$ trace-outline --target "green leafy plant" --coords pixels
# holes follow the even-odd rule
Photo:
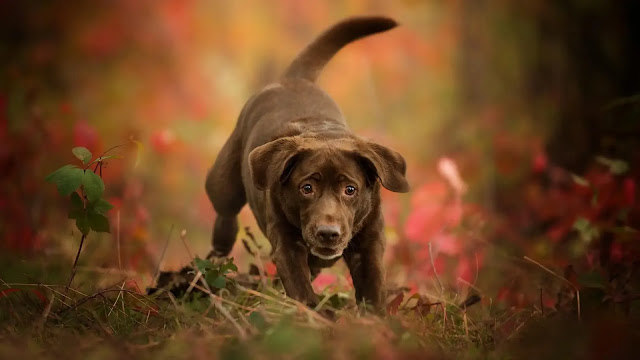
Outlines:
[[[106,160],[119,157],[115,155],[105,155],[122,144],[109,149],[93,160],[93,155],[87,148],[77,147],[72,149],[72,153],[80,160],[82,166],[71,164],[65,165],[48,175],[45,180],[56,185],[60,194],[70,198],[70,205],[68,215],[68,219],[74,219],[77,228],[82,235],[68,284],[70,285],[75,275],[77,263],[85,240],[91,230],[98,232],[110,233],[110,225],[107,213],[113,206],[103,198],[105,187],[102,177],[102,167]]]
[[[208,285],[217,289],[221,289],[225,288],[228,282],[232,282],[234,281],[226,276],[231,272],[237,272],[238,268],[234,263],[234,259],[230,258],[219,264],[215,264],[209,260],[205,259],[195,258],[194,261],[196,266],[203,275]]]

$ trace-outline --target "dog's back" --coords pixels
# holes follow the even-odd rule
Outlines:
[[[238,126],[244,136],[242,140],[245,156],[254,148],[281,136],[291,136],[306,131],[323,130],[327,125],[326,121],[316,123],[321,128],[315,129],[297,124],[290,122],[302,119],[317,118],[332,121],[346,130],[346,124],[339,108],[326,92],[314,83],[323,68],[339,50],[349,43],[367,36],[394,28],[398,24],[388,17],[373,17],[353,17],[340,22],[329,28],[300,52],[285,71],[278,81],[268,85],[250,99],[245,106],[238,120]]]

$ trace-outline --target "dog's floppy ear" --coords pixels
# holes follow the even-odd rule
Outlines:
[[[370,142],[365,142],[360,144],[360,149],[359,156],[363,159],[366,170],[374,174],[381,182],[382,186],[391,191],[404,193],[409,191],[409,185],[405,177],[406,171],[406,164],[404,158],[398,153],[388,148],[378,144]]]
[[[278,139],[257,147],[249,153],[249,166],[251,177],[255,187],[260,190],[265,190],[271,187],[275,181],[285,182],[288,178],[292,171],[296,161],[300,154],[298,142],[294,137],[286,137]]]

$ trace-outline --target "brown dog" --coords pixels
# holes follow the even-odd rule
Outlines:
[[[331,27],[301,52],[289,67],[279,82],[268,85],[250,99],[240,114],[236,127],[222,149],[206,180],[206,191],[217,213],[213,233],[213,245],[215,256],[226,256],[232,249],[238,230],[236,217],[247,200],[261,229],[272,245],[272,256],[288,296],[309,304],[315,304],[317,299],[310,282],[321,268],[331,266],[342,256],[351,272],[358,301],[365,301],[379,308],[383,305],[382,293],[384,278],[382,259],[385,243],[380,205],[380,184],[391,191],[408,192],[408,185],[405,176],[405,161],[401,155],[385,147],[356,137],[348,128],[338,107],[330,97],[314,83],[321,70],[337,51],[350,42],[368,35],[388,30],[397,25],[392,19],[381,17],[359,17],[345,20]]]

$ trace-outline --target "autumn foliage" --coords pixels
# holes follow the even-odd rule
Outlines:
[[[534,30],[555,8],[553,4],[519,5],[513,1],[492,3],[477,13],[465,2],[404,1],[400,2],[304,2],[292,0],[268,2],[144,1],[99,1],[73,6],[57,0],[38,6],[31,2],[0,1],[2,42],[0,84],[0,258],[40,259],[50,254],[71,264],[83,233],[88,241],[80,262],[93,270],[120,268],[142,287],[151,286],[157,270],[180,270],[192,260],[179,239],[180,233],[195,255],[203,257],[210,251],[211,226],[216,215],[204,193],[204,178],[250,93],[276,78],[298,50],[327,25],[351,14],[382,13],[398,19],[402,25],[396,30],[351,45],[340,52],[319,81],[337,101],[354,131],[405,154],[412,191],[406,195],[382,192],[388,243],[386,257],[390,313],[435,314],[446,307],[433,298],[446,296],[454,305],[476,294],[483,309],[534,309],[540,313],[575,317],[579,305],[582,318],[612,310],[637,318],[640,295],[640,154],[630,138],[638,134],[637,115],[640,102],[636,95],[601,99],[601,115],[616,126],[611,134],[592,131],[598,147],[581,168],[570,166],[549,145],[564,115],[582,114],[562,83],[570,81],[571,59],[553,43],[547,49]],[[120,157],[100,160],[100,178],[106,186],[99,199],[109,204],[96,213],[109,223],[88,225],[68,215],[84,203],[79,185],[62,197],[44,178],[65,164],[78,163],[70,149],[83,148],[94,155],[133,139],[141,145],[120,147],[109,153]],[[268,246],[248,209],[243,209],[239,222],[257,239],[247,247],[238,242],[232,254],[240,274],[257,265],[251,250],[263,258],[262,271],[272,278],[277,270],[268,259]],[[313,283],[315,291],[332,294],[338,304],[352,287],[345,266],[323,272]],[[549,73],[559,78],[541,92],[530,74],[559,62]],[[516,318],[498,331],[515,331],[519,324]],[[0,287],[0,300],[19,291]],[[38,300],[50,301],[33,289]],[[213,281],[227,281],[216,272]],[[574,151],[568,146],[560,155]]]

